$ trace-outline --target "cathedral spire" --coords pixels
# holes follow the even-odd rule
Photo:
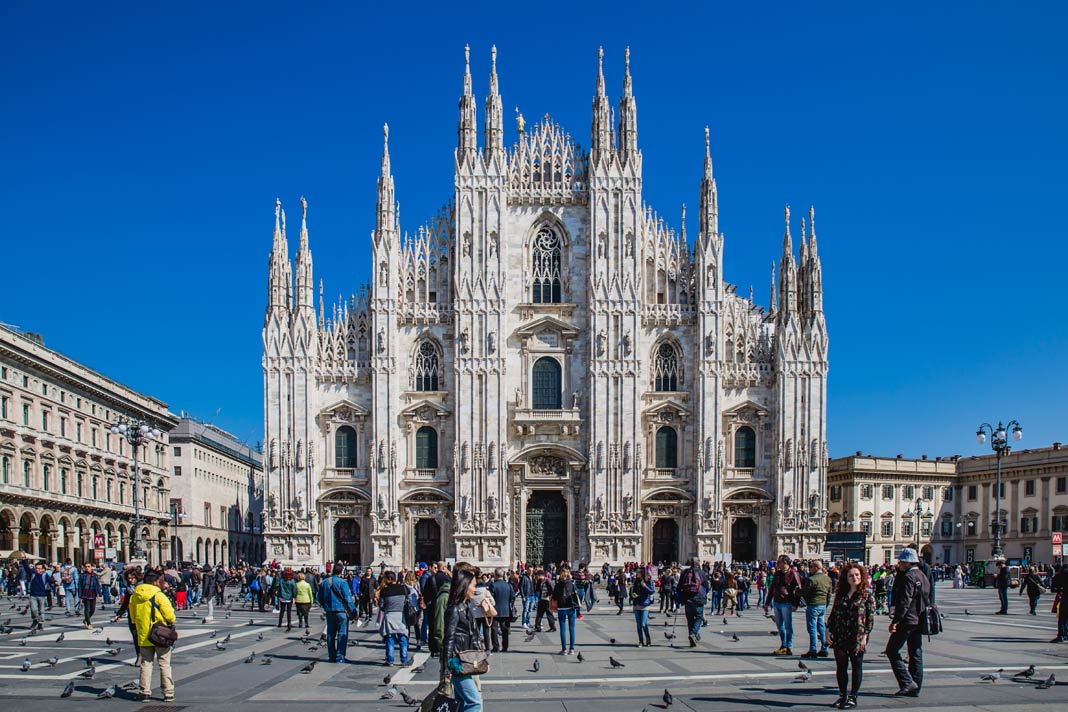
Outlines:
[[[486,99],[485,108],[485,142],[487,159],[503,155],[503,117],[502,102],[499,92],[496,64],[497,51],[495,44],[491,49],[491,69],[489,87],[489,92]]]
[[[292,276],[284,225],[284,211],[282,211],[280,199],[276,198],[275,211],[275,222],[272,240],[272,248],[269,259],[269,283],[268,310],[287,312],[291,305]]]
[[[383,124],[383,151],[380,175],[377,186],[377,210],[375,239],[380,240],[395,233],[397,225],[397,210],[395,202],[394,182],[390,169],[390,160],[388,142],[389,133],[388,124]]]
[[[603,47],[598,49],[598,71],[595,96],[593,102],[593,111],[591,143],[591,159],[595,162],[610,156],[613,149],[611,112],[605,90],[605,84],[603,72],[603,57],[604,53]]]
[[[307,200],[301,196],[302,220],[299,238],[299,245],[296,263],[296,309],[314,311],[313,290],[313,272],[312,257],[310,252],[306,218],[307,214]]]
[[[620,101],[619,112],[619,127],[618,131],[619,143],[619,150],[623,163],[637,156],[637,127],[636,104],[632,89],[632,80],[630,72],[630,50],[628,46],[625,50],[625,73],[623,87],[623,95]]]
[[[770,306],[769,315],[773,316],[777,310],[776,287],[776,266],[773,260],[771,264],[770,291],[769,298],[769,304]]]
[[[474,157],[477,151],[476,112],[475,101],[472,90],[472,82],[470,68],[470,46],[465,44],[465,66],[463,92],[459,104],[459,115],[457,160],[461,163]]]
[[[784,207],[785,227],[779,273],[779,307],[778,314],[781,321],[786,321],[797,315],[797,288],[796,284],[797,270],[792,248],[792,240],[790,232],[790,209],[788,205]]]
[[[706,125],[704,132],[705,144],[705,151],[701,189],[700,216],[700,235],[703,240],[707,241],[714,238],[718,233],[718,198],[716,184],[713,174],[710,150],[710,131]]]
[[[686,225],[686,206],[684,202],[681,207],[681,216],[680,220],[681,226],[681,241],[684,248],[688,251]]]
[[[324,330],[324,321],[325,315],[323,289],[323,282],[321,278],[319,281],[319,302],[318,325],[320,331]]]
[[[817,249],[816,234],[814,226],[814,206],[810,206],[809,213],[809,256],[806,283],[809,294],[809,308],[811,317],[816,317],[822,313],[822,272],[821,263]]]

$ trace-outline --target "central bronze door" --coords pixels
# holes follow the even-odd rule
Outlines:
[[[552,563],[558,564],[567,558],[567,506],[562,494],[555,491],[536,491],[531,496],[526,509],[526,564],[540,566]]]

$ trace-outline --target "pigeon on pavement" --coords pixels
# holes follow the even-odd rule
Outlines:
[[[1037,689],[1049,689],[1053,687],[1057,684],[1054,674],[1050,674],[1048,678],[1044,682],[1037,684]]]
[[[255,624],[255,620],[250,618],[248,624],[248,626],[254,626]]]
[[[55,642],[58,644],[63,642],[65,638],[65,633],[61,632],[59,636],[57,638]]]
[[[669,691],[665,688],[662,698],[665,705],[665,707],[670,707],[673,703],[673,697]]]
[[[313,660],[301,669],[300,672],[306,674],[310,673],[313,671],[317,661]]]
[[[724,626],[728,625],[728,621],[726,617],[725,616],[722,618],[722,622]]]
[[[413,675],[420,674],[424,671],[424,667],[425,666],[421,665],[412,669],[412,673]]]
[[[231,635],[229,634],[221,641],[224,645],[225,644],[229,643],[231,639]]]
[[[804,683],[811,679],[812,675],[811,671],[806,670],[796,677],[795,681]]]
[[[107,649],[105,652],[109,655],[114,657],[120,654],[123,648],[113,648],[111,649]]]
[[[58,656],[53,656],[44,661],[51,667],[55,667],[59,660]]]
[[[80,678],[89,680],[93,678],[96,674],[96,670],[95,665],[87,669],[78,675]]]
[[[217,634],[217,630],[214,630],[210,632],[208,637],[211,638],[215,638]]]
[[[738,637],[737,633],[732,633],[732,642],[739,642],[740,640],[739,635]]]
[[[579,651],[577,655],[577,659],[579,663],[581,663],[585,660],[581,651]]]
[[[392,675],[391,674],[387,674],[383,679],[383,683],[387,686],[389,685],[392,679]]]
[[[981,676],[981,681],[989,681],[992,683],[996,683],[1001,677],[1004,669],[998,669],[997,671]]]
[[[24,637],[20,639],[19,638],[18,644],[20,647],[24,647],[27,643],[27,639],[28,638]]]
[[[222,651],[226,650],[225,646],[221,642],[217,641],[215,644],[215,648],[218,650]]]
[[[269,656],[265,656],[262,663],[264,665],[269,665],[273,662],[273,658]]]
[[[390,687],[385,690],[382,694],[379,699],[382,700],[390,700],[394,699],[397,695],[397,689],[394,687]]]
[[[254,662],[254,661],[256,657],[255,651],[252,651],[250,655],[244,660],[244,663],[247,664]]]
[[[804,661],[799,659],[798,662],[798,669],[802,670],[803,671],[809,671],[810,669],[805,663]]]
[[[625,667],[624,663],[619,662],[610,656],[609,660],[611,667],[616,668],[620,668]]]
[[[1031,664],[1027,669],[1016,673],[1012,676],[1015,678],[1032,678],[1035,674],[1036,670],[1035,665]]]
[[[105,642],[108,647],[111,647],[112,645],[112,639],[109,637],[107,637]]]
[[[263,633],[259,633],[257,637],[257,641],[262,641],[263,639]]]
[[[400,693],[405,703],[410,706],[416,706],[420,704],[420,700],[416,699],[409,695],[404,691],[400,689]]]
[[[536,657],[533,662],[532,668],[535,673],[538,673],[540,670],[540,662]]]
[[[25,658],[22,663],[20,668],[22,672],[26,672],[30,670],[32,663],[29,658]]]
[[[664,634],[665,638],[671,640],[676,638],[676,634],[673,632],[669,632],[665,631]]]
[[[111,685],[102,692],[98,694],[97,699],[109,699],[114,697],[116,690],[115,685]]]
[[[61,698],[66,698],[70,697],[73,693],[75,689],[75,684],[73,681],[69,681],[61,693]]]

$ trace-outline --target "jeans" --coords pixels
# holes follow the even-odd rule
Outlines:
[[[704,607],[705,601],[702,599],[686,601],[684,607],[687,623],[688,634],[699,640],[702,624],[704,620]]]
[[[391,664],[394,663],[394,657],[395,645],[399,642],[400,649],[401,663],[408,663],[408,636],[405,634],[392,634],[385,637],[386,647],[386,661]]]
[[[651,638],[648,623],[649,613],[649,609],[639,609],[635,608],[633,614],[635,619],[636,627],[639,638],[639,643],[646,643],[651,644]]]
[[[1068,641],[1068,593],[1062,593],[1062,601],[1058,608],[1057,627],[1058,632],[1057,637],[1064,641]]]
[[[738,601],[737,610],[744,610],[750,608],[748,600],[749,590],[744,591],[739,591],[738,596]]]
[[[347,650],[348,634],[348,615],[343,611],[326,611],[328,660],[336,662],[343,658]]]
[[[765,602],[766,594],[766,588],[762,587],[758,589],[758,599],[757,606],[763,606]]]
[[[922,648],[922,636],[919,625],[899,625],[896,632],[890,634],[885,651],[900,688],[906,689],[915,684],[916,688],[922,687],[923,673]],[[902,657],[900,651],[903,644],[907,646],[909,659],[907,666]]]
[[[772,606],[774,614],[774,620],[780,636],[781,646],[792,650],[793,638],[793,624],[792,619],[793,611],[793,607],[791,603],[772,602]]]
[[[44,609],[46,597],[42,596],[30,596],[30,611],[33,622],[35,624],[43,627],[44,619]]]
[[[826,606],[822,605],[811,605],[806,608],[805,618],[809,637],[809,652],[817,652],[816,642],[818,638],[819,646],[819,650],[826,650],[827,646],[826,639],[826,631],[824,617],[826,610]]]
[[[103,602],[106,606],[111,604],[111,588],[110,584],[108,585],[102,585],[102,592]]]
[[[451,679],[453,687],[453,693],[456,700],[460,702],[460,712],[479,712],[483,709],[481,695],[474,677],[470,675],[456,675],[454,674]]]
[[[539,598],[536,594],[524,597],[524,600],[522,618],[522,625],[525,627],[530,625],[530,617],[535,614]]]
[[[64,591],[65,595],[64,598],[65,610],[68,616],[74,614],[74,609],[78,602],[79,603],[75,589],[71,588],[65,588]]]
[[[999,613],[1007,613],[1008,605],[1008,592],[1007,588],[998,588],[998,594],[999,598],[1001,607]]]
[[[722,590],[717,591],[713,590],[711,598],[710,612],[714,613],[718,611],[722,611],[722,604],[723,594]]]
[[[578,610],[574,608],[558,609],[557,614],[560,629],[561,649],[573,649],[575,642],[575,624],[577,617]],[[570,634],[570,646],[567,645],[567,635]]]

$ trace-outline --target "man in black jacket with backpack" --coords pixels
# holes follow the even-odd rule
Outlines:
[[[923,674],[921,621],[929,605],[930,599],[930,582],[918,566],[919,561],[916,549],[904,548],[898,555],[897,573],[894,578],[891,596],[892,606],[891,610],[892,618],[889,628],[890,635],[885,651],[900,688],[896,696],[918,697],[922,686]],[[903,645],[907,646],[909,660],[906,666],[900,652]]]
[[[704,617],[704,607],[707,602],[707,597],[710,586],[707,575],[697,564],[696,560],[692,559],[687,562],[689,566],[681,573],[677,587],[679,600],[683,603],[687,622],[688,636],[690,647],[695,647],[700,639],[700,633]]]

